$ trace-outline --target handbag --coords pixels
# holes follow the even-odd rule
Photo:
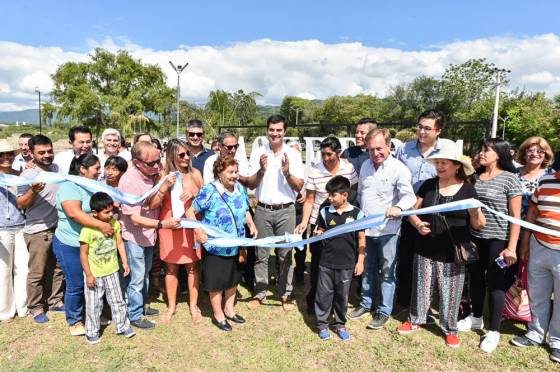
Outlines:
[[[531,320],[531,316],[529,300],[527,289],[527,261],[524,260],[520,262],[516,279],[505,295],[505,304],[503,312],[503,316],[508,319],[529,323]]]
[[[453,248],[454,253],[453,255],[455,264],[460,265],[466,265],[471,264],[479,260],[479,255],[477,247],[472,241],[457,243],[456,242],[452,234],[449,226],[445,216],[438,213],[437,215],[442,219],[445,228],[451,241]],[[435,198],[437,202],[433,204],[439,204],[439,178],[436,182]]]
[[[460,265],[466,265],[471,264],[479,260],[479,255],[477,247],[472,241],[460,243],[456,243],[452,235],[448,224],[445,216],[440,216],[442,219],[449,236],[452,243],[453,248],[454,252],[454,260],[455,264]]]

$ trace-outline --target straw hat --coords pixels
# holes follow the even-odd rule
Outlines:
[[[472,175],[475,171],[470,157],[463,155],[462,150],[462,141],[459,143],[455,143],[443,146],[437,153],[430,156],[425,160],[433,162],[437,159],[445,159],[455,161],[461,163],[464,171],[467,176]]]
[[[12,145],[6,140],[0,140],[0,153],[9,152],[15,152],[16,154],[19,153],[19,149]]]

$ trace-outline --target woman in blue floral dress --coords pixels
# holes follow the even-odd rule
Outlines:
[[[244,225],[246,222],[253,237],[257,237],[257,231],[249,211],[249,201],[246,191],[238,182],[238,166],[236,160],[232,157],[228,155],[217,158],[213,170],[216,181],[209,183],[201,189],[187,212],[187,216],[194,219],[197,212],[203,216],[202,222],[216,227],[236,237],[245,237],[245,230]],[[207,234],[201,229],[195,229],[195,237],[206,249],[202,265],[203,279],[202,289],[209,292],[213,313],[212,323],[222,330],[227,331],[233,330],[227,320],[237,323],[244,323],[245,319],[238,314],[234,310],[237,287],[241,277],[240,262],[244,260],[245,250],[240,251],[239,247],[217,247],[207,243]],[[222,310],[222,299],[224,299],[224,306]]]

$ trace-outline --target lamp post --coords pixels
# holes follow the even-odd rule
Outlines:
[[[512,71],[505,69],[500,69],[496,68],[492,71],[496,74],[496,92],[494,108],[492,125],[491,132],[491,138],[495,138],[497,134],[498,111],[499,111],[500,88],[502,74],[509,73]]]
[[[39,131],[41,135],[42,133],[42,123],[41,106],[41,93],[38,87],[35,87],[35,92],[38,93],[39,112]]]
[[[296,114],[296,124],[295,124],[297,128],[298,124],[299,112],[301,112],[305,110],[302,108],[293,108],[292,106],[291,110],[293,110]]]
[[[176,118],[176,136],[178,139],[179,135],[179,128],[180,108],[179,109],[180,101],[180,75],[183,70],[187,67],[188,63],[184,65],[179,65],[175,66],[170,60],[169,63],[177,74],[177,106],[176,111],[177,109]]]
[[[506,125],[508,120],[509,120],[509,116],[504,116],[506,117],[499,117],[500,121],[501,119],[503,123],[502,137],[502,140],[505,140]]]

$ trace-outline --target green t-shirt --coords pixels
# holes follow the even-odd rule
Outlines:
[[[118,271],[119,269],[117,253],[117,237],[120,233],[121,230],[119,222],[113,219],[110,223],[114,229],[114,233],[112,237],[105,237],[100,230],[88,227],[83,227],[81,231],[79,241],[88,244],[89,246],[88,260],[91,272],[95,278],[106,276]]]

